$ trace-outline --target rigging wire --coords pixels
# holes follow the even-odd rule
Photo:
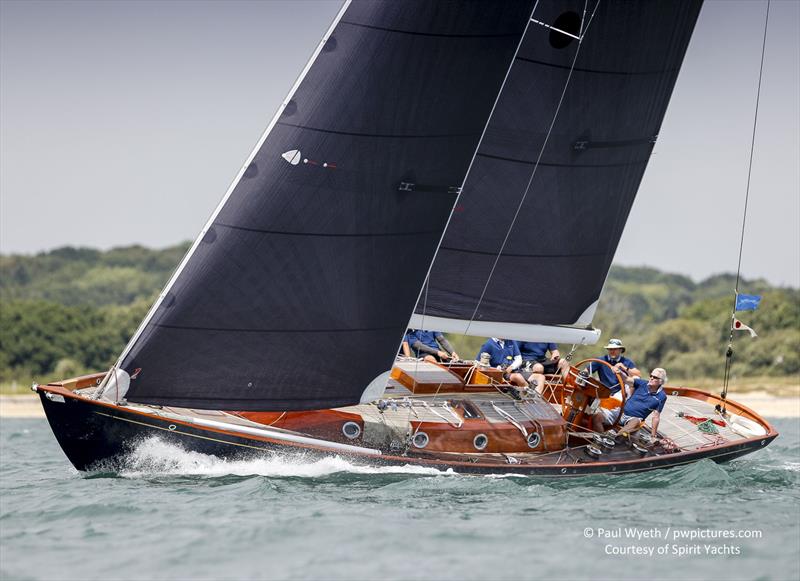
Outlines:
[[[767,5],[764,26],[759,74],[755,107],[748,171],[739,250],[733,305],[731,313],[729,340],[725,355],[726,359],[723,376],[723,389],[721,395],[722,404],[716,406],[723,416],[726,412],[726,401],[733,358],[734,321],[741,274],[741,267],[750,189],[752,172],[760,97],[762,82],[764,61],[770,5],[770,0],[767,0]]]
[[[584,28],[585,12],[581,21],[581,28],[582,32],[563,88],[557,106],[528,181],[527,185],[518,205],[493,264],[483,289],[463,335],[468,335],[469,328],[476,316],[500,259],[526,199],[529,193],[535,176],[555,125],[557,119],[573,74],[575,65],[585,36],[600,4],[598,0]]]

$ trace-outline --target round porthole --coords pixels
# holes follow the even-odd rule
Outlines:
[[[349,421],[344,423],[342,427],[342,431],[345,437],[352,440],[358,438],[361,434],[361,428],[357,422]]]
[[[424,432],[417,432],[414,436],[412,441],[414,446],[417,448],[424,448],[428,445],[429,441],[429,436]]]
[[[530,448],[535,449],[540,445],[541,441],[541,435],[537,432],[533,432],[528,435],[527,439],[527,443]]]
[[[487,447],[488,443],[488,437],[484,434],[477,434],[473,440],[473,444],[476,450],[483,450]]]

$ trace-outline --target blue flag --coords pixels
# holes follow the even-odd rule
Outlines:
[[[736,296],[736,300],[735,311],[749,311],[756,310],[759,305],[762,296],[756,295],[739,294]]]

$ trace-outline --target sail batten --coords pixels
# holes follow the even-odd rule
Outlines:
[[[215,226],[250,232],[273,235],[294,236],[331,237],[382,237],[405,236],[437,236],[441,234],[438,230],[419,231],[389,232],[354,232],[350,233],[334,232],[329,233],[321,232],[293,232],[277,230],[270,230],[251,228],[238,225],[227,224],[220,222],[216,222]]]
[[[203,332],[204,331],[220,332],[241,333],[333,333],[356,332],[369,332],[391,330],[397,328],[395,326],[364,328],[323,328],[293,329],[289,328],[279,329],[238,328],[220,327],[203,327],[160,324],[156,326],[166,329],[174,329]]]
[[[383,138],[394,139],[433,139],[450,138],[479,137],[479,132],[464,133],[416,134],[387,134],[360,132],[350,132],[296,124],[284,122],[279,122],[278,125],[300,129],[321,133],[379,139]]]

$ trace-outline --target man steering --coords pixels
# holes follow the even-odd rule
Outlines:
[[[647,380],[629,375],[623,371],[621,372],[625,386],[627,398],[623,409],[618,408],[610,409],[600,408],[600,412],[593,417],[593,424],[595,431],[599,432],[615,423],[618,417],[621,427],[618,434],[626,437],[641,428],[648,416],[653,415],[651,432],[655,443],[661,414],[667,399],[663,386],[667,380],[667,374],[664,368],[654,368]]]

